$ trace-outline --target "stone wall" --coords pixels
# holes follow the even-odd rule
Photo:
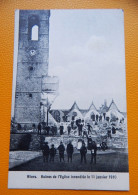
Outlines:
[[[11,134],[10,139],[10,149],[11,151],[18,150],[34,150],[36,151],[41,149],[41,145],[44,141],[45,140],[45,136],[43,135],[39,136],[41,135],[33,134]]]
[[[65,148],[69,142],[70,140],[75,148],[77,148],[78,142],[79,137],[69,137],[65,135],[63,136],[50,137],[52,136],[47,137],[46,135],[29,134],[29,133],[27,134],[11,134],[10,145],[10,149],[11,151],[16,150],[27,150],[37,151],[42,149],[42,146],[44,142],[48,142],[50,148],[53,143],[56,148],[57,148],[62,140],[63,144],[64,142]],[[112,139],[110,140],[108,140],[107,143],[108,149],[125,148],[127,149],[127,139]],[[84,141],[87,147],[87,138],[84,138]],[[98,143],[97,140],[93,138],[93,141],[96,141],[96,143]],[[110,143],[108,142],[110,141]]]
[[[52,137],[47,137],[46,135],[28,134],[11,134],[10,139],[10,149],[11,151],[18,150],[30,150],[34,151],[41,150],[42,148],[42,144],[47,141],[49,145],[50,148],[52,143],[53,144],[54,144],[56,148],[58,147],[61,141],[63,141],[65,148],[69,142],[69,140],[71,140],[74,147],[76,148],[77,146],[78,138],[76,137],[69,137],[65,136],[61,137],[60,136]],[[84,141],[87,143],[87,140]]]

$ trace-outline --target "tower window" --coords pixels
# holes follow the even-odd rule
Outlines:
[[[32,98],[32,94],[29,94],[29,98]]]
[[[38,41],[38,25],[34,25],[31,30],[31,40],[36,41]]]
[[[34,68],[31,66],[29,68],[30,71],[33,71]]]
[[[39,37],[39,25],[40,27],[39,22],[39,16],[37,15],[31,15],[30,17],[29,15],[28,22],[28,40],[34,41],[38,41]]]

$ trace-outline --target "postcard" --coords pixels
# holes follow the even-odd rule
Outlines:
[[[12,107],[11,117],[9,167],[8,188],[13,189],[65,189],[88,190],[116,190],[129,191],[128,147],[126,93],[125,60],[124,29],[124,12],[120,9],[81,9],[79,10],[15,10],[15,17],[14,57],[13,72]]]

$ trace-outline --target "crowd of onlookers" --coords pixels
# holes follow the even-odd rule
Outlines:
[[[42,148],[43,156],[43,161],[46,162],[54,162],[56,153],[58,152],[60,162],[65,161],[64,155],[65,157],[65,151],[67,154],[67,160],[68,162],[72,162],[73,160],[74,148],[70,140],[65,149],[65,147],[63,143],[64,142],[60,142],[60,144],[56,149],[53,143],[51,146],[52,147],[49,147],[48,142],[45,142]],[[91,163],[95,163],[96,165],[96,160],[97,148],[96,143],[90,138],[88,138],[92,140],[88,140],[88,144],[87,148],[86,145],[82,140],[82,143],[80,149],[79,148],[80,154],[80,158],[81,164],[84,160],[85,163],[87,163],[87,158],[86,153],[87,155],[87,150],[90,150],[91,152]]]
[[[62,122],[57,124],[49,125],[45,124],[47,123],[39,123],[37,128],[38,130],[38,134],[42,134],[40,133],[44,132],[42,133],[48,136],[51,136],[60,135],[60,136],[65,134],[69,136],[71,135],[74,136],[82,136],[83,138],[93,134],[98,135],[96,134],[100,134],[100,133],[97,133],[101,131],[101,133],[104,131],[106,132],[104,132],[108,138],[112,138],[112,134],[116,134],[116,129],[117,131],[116,125],[113,123],[109,123],[108,121],[108,126],[106,121],[102,123],[98,123],[97,121],[93,124],[92,124],[88,122],[84,122],[84,120],[80,119],[76,119],[78,120],[72,120],[69,122],[64,123]],[[97,130],[95,130],[95,127],[97,127]]]
[[[56,125],[57,124],[49,125],[47,124],[43,122],[44,123],[39,123],[37,128],[38,130],[38,134],[41,134],[42,131],[46,133],[45,134],[49,136],[49,135],[53,135],[53,136],[58,134],[61,135],[65,134],[66,132],[69,135],[73,132],[74,135],[83,136],[83,137],[92,133],[93,129],[93,128],[89,123],[85,123],[84,120],[78,119],[76,120],[72,120],[72,121],[67,123],[67,122],[65,123],[61,122],[60,124]]]

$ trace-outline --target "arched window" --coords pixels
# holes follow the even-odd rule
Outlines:
[[[31,15],[30,17],[29,15],[28,22],[28,40],[34,41],[38,41],[39,39],[39,25],[40,27],[39,22],[39,16],[37,15]]]
[[[95,121],[95,115],[92,111],[91,116],[92,121]]]
[[[31,30],[31,40],[37,41],[38,39],[38,25],[34,25]]]

